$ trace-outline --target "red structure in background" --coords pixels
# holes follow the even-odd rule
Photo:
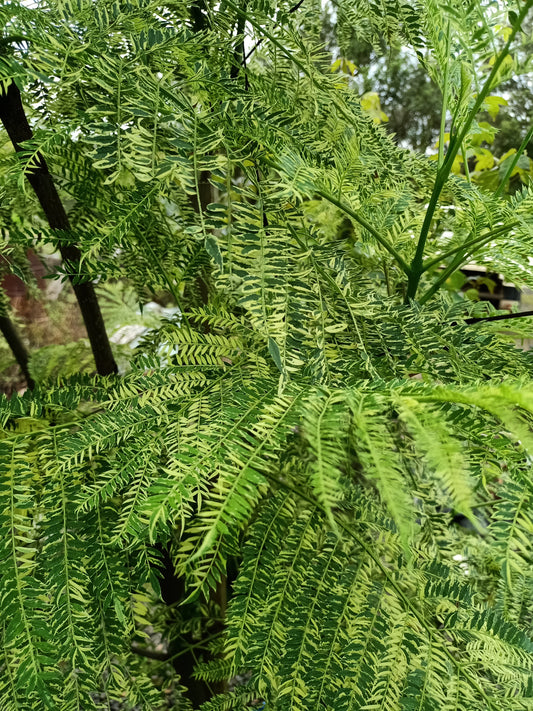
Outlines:
[[[33,298],[28,287],[20,277],[10,272],[7,266],[7,272],[4,276],[1,283],[2,288],[7,295],[16,314],[22,321],[28,321],[47,317],[43,307],[37,299]],[[49,271],[47,267],[32,249],[27,251],[28,268],[35,278],[37,286],[41,291],[45,291],[47,287],[47,282],[44,278]],[[5,266],[6,259],[0,256],[0,272],[3,271],[2,267]]]

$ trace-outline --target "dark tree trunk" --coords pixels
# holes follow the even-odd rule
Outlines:
[[[35,384],[29,372],[28,365],[28,354],[18,332],[10,318],[4,315],[0,315],[0,330],[7,342],[27,382],[28,388],[33,389]]]
[[[168,651],[169,656],[182,684],[188,689],[187,697],[195,709],[212,697],[211,688],[204,682],[194,678],[194,670],[196,662],[195,656],[192,651],[186,648],[188,644],[192,645],[196,642],[192,637],[183,635],[179,640],[171,640]],[[171,557],[167,549],[158,545],[162,560],[162,569],[160,576],[161,597],[168,606],[178,605],[185,597],[185,587],[183,578],[176,576]],[[187,606],[180,606],[180,612],[183,616],[187,616]]]
[[[76,283],[76,278],[82,256],[77,244],[66,242],[60,246],[61,257],[67,265],[69,278],[72,284],[84,321],[95,361],[97,372],[101,375],[108,375],[117,372],[117,366],[114,359],[93,284],[89,281]],[[38,155],[36,165],[29,170],[27,176],[43,210],[51,228],[69,232],[71,228],[67,215],[43,156]],[[33,137],[24,109],[20,92],[16,84],[12,83],[5,93],[0,94],[0,118],[16,151],[22,150],[20,143]]]

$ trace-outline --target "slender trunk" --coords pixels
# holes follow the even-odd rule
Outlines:
[[[218,693],[225,690],[216,684],[209,685],[205,682],[194,677],[194,672],[196,664],[196,657],[192,648],[198,641],[189,634],[170,641],[168,652],[169,657],[172,661],[173,666],[180,678],[180,682],[187,688],[187,697],[195,709],[212,697],[212,692]],[[169,606],[179,605],[185,596],[185,584],[183,578],[176,576],[173,563],[170,554],[164,546],[156,546],[161,554],[162,569],[160,573],[160,583],[162,600]],[[189,609],[192,614],[196,614],[195,605],[180,605],[180,616],[186,619]],[[213,634],[213,629],[209,632]],[[221,631],[220,627],[217,631]]]
[[[191,20],[193,32],[200,32],[208,28],[208,18],[207,14],[208,10],[208,5],[207,0],[193,0],[189,7],[189,12]]]
[[[181,681],[188,691],[187,697],[193,704],[195,709],[208,700],[215,694],[222,693],[227,690],[227,682],[209,683],[194,678],[194,671],[196,664],[196,657],[193,650],[180,649],[180,643],[175,642],[169,651],[171,657],[179,652],[174,661],[174,667],[179,675]],[[167,549],[161,546],[160,550],[163,555],[163,565],[162,576],[160,580],[162,597],[166,604],[171,605],[179,603],[185,596],[185,589],[184,580],[176,575],[171,557]],[[190,202],[197,213],[204,212],[209,204],[213,201],[213,189],[209,181],[210,171],[202,171],[198,177],[198,196],[190,196]],[[206,0],[195,0],[191,4],[189,9],[193,31],[198,32],[205,30],[208,26],[207,7]],[[211,599],[218,604],[222,618],[226,615],[227,593],[227,582],[224,578],[211,593]],[[203,304],[207,304],[209,297],[209,290],[207,280],[204,275],[198,275],[197,280],[197,285],[200,298]],[[211,628],[211,632],[223,632],[224,625],[221,620],[217,625]],[[194,644],[194,639],[184,639],[185,643]],[[186,615],[186,610],[181,606],[181,613]],[[204,653],[204,658],[209,656]]]
[[[27,383],[28,388],[33,389],[35,384],[33,379],[30,374],[28,367],[28,353],[15,326],[11,320],[7,315],[0,315],[0,331],[6,340],[25,378]]]
[[[208,683],[194,677],[197,658],[192,647],[199,642],[190,635],[184,635],[178,640],[172,641],[169,648],[169,655],[182,684],[187,688],[187,697],[195,709],[212,698],[213,694],[218,694],[227,691],[226,681]],[[162,568],[160,575],[161,597],[168,606],[178,605],[185,597],[186,592],[184,579],[176,575],[169,549],[162,545],[157,547],[162,556]],[[210,173],[203,170],[198,177],[199,201],[196,196],[191,196],[190,201],[197,213],[203,212],[213,200],[213,190],[209,181]],[[227,601],[227,582],[224,578],[211,593],[211,599],[218,604],[222,620],[211,626],[209,635],[223,632]],[[209,297],[209,290],[206,275],[198,275],[196,282],[198,291],[202,304],[207,304]],[[189,609],[195,614],[195,605],[180,606],[180,614],[185,618]],[[211,658],[204,650],[203,659]]]
[[[97,370],[100,375],[106,375],[118,372],[116,366],[93,284],[89,281],[76,283],[76,277],[82,255],[77,245],[73,243],[66,243],[60,246],[60,253],[68,268],[68,274],[74,290],[87,331]],[[67,215],[55,186],[44,157],[39,154],[35,166],[28,171],[27,177],[37,197],[51,228],[69,232],[71,228]],[[16,151],[22,150],[20,143],[33,137],[24,109],[20,92],[15,83],[11,83],[6,92],[0,95],[0,118]]]

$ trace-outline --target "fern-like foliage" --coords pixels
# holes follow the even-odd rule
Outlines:
[[[478,3],[341,3],[338,15],[373,42],[378,31],[410,43],[437,82],[445,78],[454,125],[448,153],[439,163],[399,148],[331,71],[308,10],[300,16],[287,3],[223,3],[87,2],[60,1],[31,8],[10,4],[0,11],[5,35],[0,64],[2,84],[21,84],[35,135],[2,164],[3,234],[13,269],[22,245],[75,239],[83,253],[79,278],[125,280],[141,304],[162,291],[179,307],[179,316],[151,324],[122,376],[103,379],[79,374],[0,402],[1,674],[0,709],[84,710],[119,699],[130,708],[161,709],[165,692],[152,666],[134,656],[137,642],[158,617],[160,552],[165,549],[186,586],[186,602],[205,612],[211,591],[227,584],[230,594],[223,632],[214,634],[212,660],[197,664],[197,676],[208,683],[236,679],[242,683],[202,704],[203,709],[251,709],[263,700],[268,709],[507,711],[531,706],[532,618],[532,360],[492,324],[467,324],[464,317],[486,315],[482,306],[440,295],[439,288],[472,254],[523,284],[531,283],[531,190],[505,201],[448,174],[454,151],[467,147],[484,97],[504,74],[507,38],[514,39],[529,3],[509,4],[510,28],[498,35],[499,16]],[[47,228],[23,182],[39,154],[44,155],[67,206],[72,229],[68,234]],[[178,688],[174,707],[187,708],[187,695]]]

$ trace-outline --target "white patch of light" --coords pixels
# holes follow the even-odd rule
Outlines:
[[[470,575],[470,571],[468,565],[466,561],[466,557],[461,554],[453,555],[453,559],[459,563],[459,566],[462,570],[465,576],[466,576]]]

